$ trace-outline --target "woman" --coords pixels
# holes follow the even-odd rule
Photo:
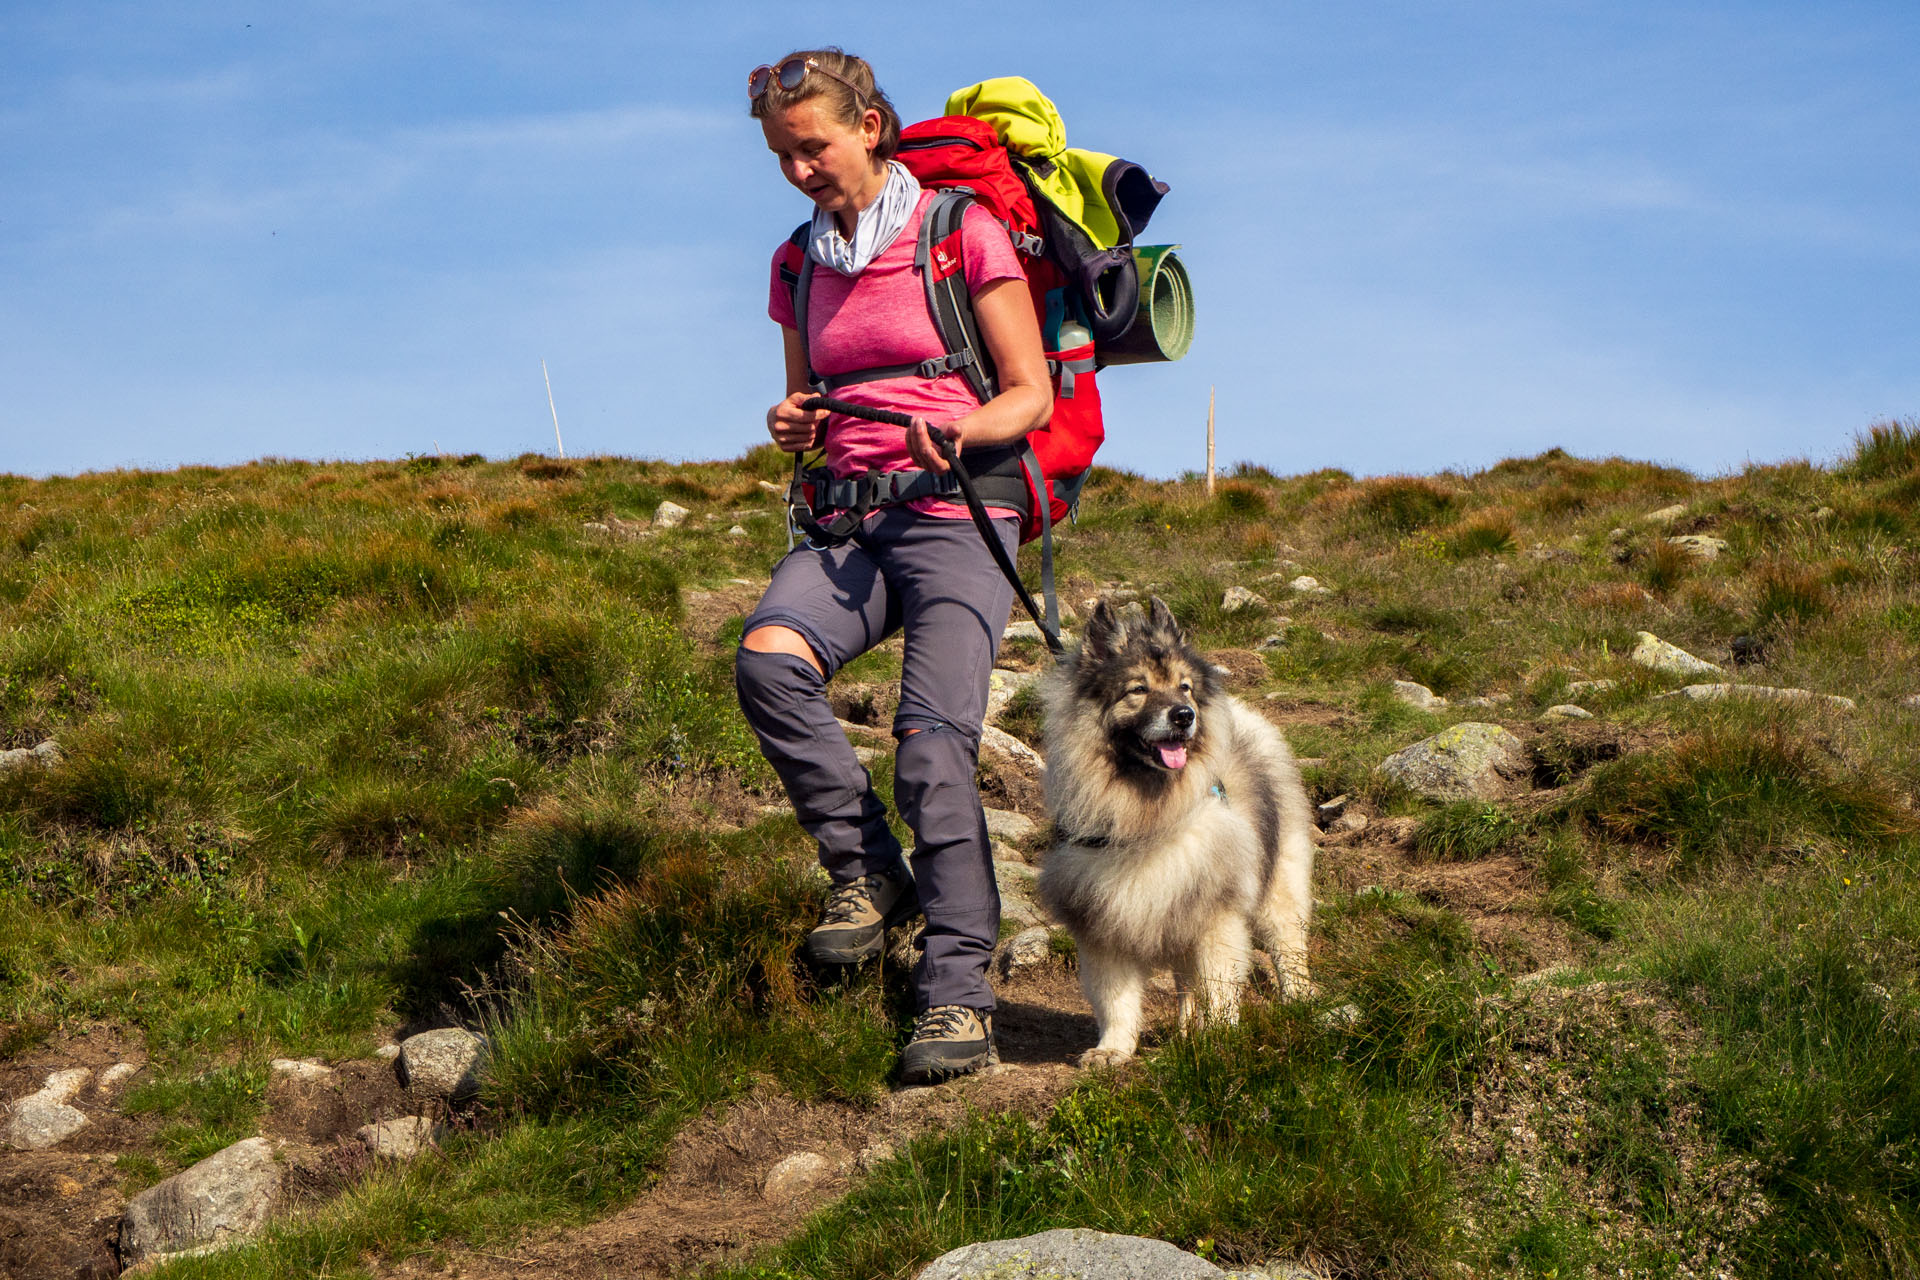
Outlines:
[[[807,952],[819,964],[855,964],[880,952],[886,928],[924,911],[923,953],[913,973],[917,1018],[902,1060],[902,1078],[917,1083],[975,1070],[991,1059],[993,998],[985,972],[998,936],[999,901],[974,773],[990,672],[1013,596],[962,505],[941,497],[922,497],[876,509],[843,546],[802,545],[783,559],[745,629],[735,668],[740,703],[833,882],[819,924],[808,937]],[[780,449],[799,454],[819,442],[836,477],[916,470],[949,473],[932,434],[940,430],[964,454],[1013,445],[1049,418],[1052,396],[1038,326],[1021,269],[1004,229],[982,208],[969,208],[961,227],[961,262],[984,342],[997,370],[999,393],[983,406],[959,373],[927,378],[908,372],[839,387],[838,398],[913,415],[906,431],[806,409],[810,372],[822,378],[926,361],[944,354],[913,262],[920,219],[932,197],[896,160],[900,121],[864,61],[833,48],[795,53],[749,75],[750,104],[785,178],[813,202],[805,339],[796,329],[791,283],[775,256],[768,314],[784,328],[786,397],[767,411],[767,430]],[[910,874],[877,797],[826,701],[825,684],[840,667],[898,630],[905,635],[893,794],[915,840]],[[990,507],[997,533],[1011,551],[1017,538],[1017,513]]]

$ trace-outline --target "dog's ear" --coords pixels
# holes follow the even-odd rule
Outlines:
[[[1084,632],[1081,652],[1083,657],[1090,661],[1103,661],[1112,655],[1120,624],[1106,597],[1097,600]]]
[[[1185,638],[1170,609],[1157,595],[1151,598],[1151,613],[1150,624],[1153,630],[1163,633],[1175,645],[1184,644]]]

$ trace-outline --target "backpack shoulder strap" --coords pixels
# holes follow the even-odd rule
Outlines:
[[[915,262],[925,284],[929,313],[948,354],[970,356],[961,369],[979,400],[984,404],[997,393],[997,380],[987,348],[981,339],[962,260],[961,232],[966,210],[973,202],[972,192],[964,187],[937,190],[921,222]]]
[[[810,385],[818,387],[820,381],[812,367],[810,358],[807,302],[815,264],[808,248],[811,220],[800,224],[788,238],[789,251],[780,269],[781,280],[789,287],[797,330],[806,364],[806,376]]]

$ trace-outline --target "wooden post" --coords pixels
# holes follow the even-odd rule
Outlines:
[[[560,428],[557,417],[557,408],[555,408],[550,379],[544,359],[542,357],[541,364],[555,430],[558,455],[561,459],[565,458],[564,446],[561,437]]]
[[[1206,445],[1206,495],[1211,501],[1215,491],[1215,388],[1210,385]]]

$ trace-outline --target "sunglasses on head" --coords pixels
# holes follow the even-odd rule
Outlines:
[[[855,94],[856,100],[865,101],[865,94],[848,79],[820,65],[815,58],[796,56],[787,59],[777,65],[763,64],[753,69],[748,76],[749,97],[757,99],[765,94],[776,79],[783,90],[792,91],[800,86],[809,71],[816,71],[840,82]]]

